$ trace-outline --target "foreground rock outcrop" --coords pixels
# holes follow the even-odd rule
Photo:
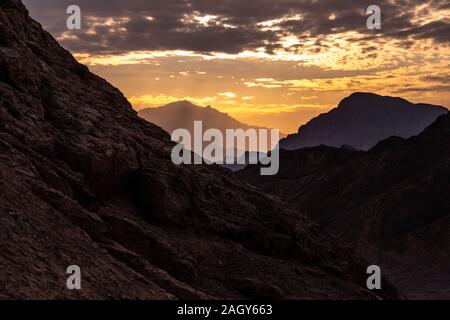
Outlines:
[[[0,5],[0,189],[0,298],[145,298],[156,299],[191,298],[351,298],[361,299],[398,298],[396,291],[386,281],[381,291],[369,292],[365,286],[367,264],[301,214],[286,208],[285,204],[235,180],[224,168],[199,166],[177,167],[170,160],[171,143],[168,135],[161,129],[139,118],[119,91],[81,65],[30,17],[19,0],[1,0]],[[82,291],[69,291],[66,287],[66,267],[77,264],[82,269]]]

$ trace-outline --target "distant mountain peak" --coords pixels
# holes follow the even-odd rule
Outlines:
[[[374,93],[356,92],[343,99],[336,108],[313,119],[305,125],[301,126],[297,134],[292,134],[280,142],[280,147],[285,149],[292,150],[321,145],[336,147],[347,145],[359,150],[368,150],[379,142],[391,136],[397,136],[403,138],[408,138],[421,132],[434,121],[439,115],[449,112],[445,107],[426,104],[414,104],[402,98],[396,97],[382,96]]]
[[[202,113],[200,112],[209,113],[216,113],[222,115],[228,116],[228,114],[220,111],[216,109],[209,105],[205,107],[197,105],[192,102],[188,100],[178,100],[180,101],[175,101],[162,106],[151,108],[145,108],[140,110],[139,113],[143,115],[144,118],[146,118],[146,115],[150,113],[154,113],[158,111],[164,110],[173,112],[172,108],[173,109],[179,109],[175,112],[185,111],[194,112]]]
[[[411,104],[410,102],[400,97],[385,96],[373,93],[367,92],[356,92],[351,94],[345,98],[339,103],[337,108],[354,107],[360,108],[369,107],[381,107],[387,104],[391,103],[393,107],[400,107],[407,104]]]
[[[188,100],[178,100],[180,101],[175,101],[167,104],[164,106],[169,107],[200,107],[198,106],[197,106],[190,101]]]
[[[162,127],[166,131],[170,133],[175,129],[182,128],[191,129],[194,121],[202,121],[205,128],[215,128],[220,130],[233,129],[242,129],[246,130],[250,128],[262,128],[260,127],[243,123],[229,115],[228,113],[222,112],[209,105],[205,107],[199,106],[187,100],[173,102],[156,108],[147,108],[139,111],[139,115],[143,118]],[[173,108],[177,108],[176,112]]]

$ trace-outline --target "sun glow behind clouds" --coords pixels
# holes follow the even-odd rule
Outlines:
[[[226,20],[217,15],[204,14],[203,16],[199,11],[195,11],[190,14],[185,14],[181,20],[186,26],[186,29],[199,27],[220,26],[226,28],[232,29],[234,28],[238,28],[238,26],[227,23],[226,24]],[[186,30],[182,28],[178,30]]]
[[[184,51],[131,52],[123,55],[77,55],[77,59],[97,69],[95,71],[114,83],[128,95],[132,104],[138,109],[163,105],[178,100],[189,100],[198,105],[204,106],[210,105],[239,119],[256,125],[267,126],[270,118],[274,122],[271,126],[280,128],[282,132],[291,133],[312,117],[326,111],[335,106],[342,98],[355,91],[362,91],[403,97],[415,102],[425,102],[450,106],[449,68],[448,63],[450,55],[449,48],[437,47],[429,40],[418,41],[409,49],[397,48],[394,43],[373,44],[370,48],[360,46],[356,43],[348,43],[342,39],[332,37],[329,41],[336,45],[323,51],[300,56],[286,52],[282,54],[270,54],[259,52],[244,52],[234,55],[220,53],[208,55]],[[132,65],[149,73],[133,83],[137,71],[125,76],[121,73],[115,74],[116,70],[131,70]],[[315,68],[316,72],[308,72],[309,68]]]
[[[172,25],[165,25],[167,16],[161,19],[158,12],[149,10],[129,16],[124,12],[112,17],[87,16],[86,39],[98,39],[98,46],[92,51],[91,43],[66,30],[57,35],[62,42],[83,43],[84,47],[76,51],[76,58],[123,90],[136,108],[154,107],[178,100],[186,99],[203,106],[210,105],[254,124],[263,125],[268,114],[271,121],[281,121],[272,125],[287,133],[294,130],[317,112],[327,110],[336,105],[339,100],[354,91],[370,91],[381,94],[401,96],[414,101],[450,105],[449,70],[450,46],[445,32],[448,28],[450,9],[444,6],[430,8],[430,3],[406,6],[407,1],[402,2],[400,11],[395,11],[397,1],[388,1],[381,9],[391,4],[394,14],[384,11],[382,31],[368,31],[365,27],[364,7],[354,11],[356,4],[349,2],[350,9],[332,5],[328,11],[322,0],[316,0],[317,8],[323,8],[323,13],[308,8],[298,10],[308,3],[299,3],[288,10],[280,10],[280,14],[272,14],[255,7],[251,10],[242,3],[242,8],[248,12],[245,16],[239,14],[240,7],[218,6],[211,8],[206,4],[196,9],[194,2],[188,7],[193,9],[179,15]],[[166,29],[160,37],[152,38],[153,34],[158,34]],[[267,3],[254,0],[262,6]],[[140,25],[145,26],[142,30],[136,28]],[[132,49],[126,50],[129,43]]]

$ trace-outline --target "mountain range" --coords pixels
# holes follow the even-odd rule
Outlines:
[[[392,136],[407,138],[419,134],[439,116],[448,112],[445,107],[426,104],[413,104],[401,98],[384,96],[371,93],[354,93],[348,97],[342,100],[337,107],[328,112],[318,116],[299,128],[298,133],[292,134],[280,141],[280,149],[293,150],[315,146],[324,145],[338,148],[344,146],[360,150],[368,150],[381,141]]]
[[[402,297],[385,278],[381,290],[369,291],[366,286],[366,262],[298,210],[294,210],[281,201],[239,181],[226,170],[217,166],[175,166],[169,158],[174,145],[165,131],[139,117],[121,92],[80,64],[31,18],[21,0],[1,0],[0,5],[0,228],[0,299],[232,299],[256,298],[329,299],[394,299]],[[67,267],[78,265],[82,273],[82,290],[67,290]]]
[[[450,139],[450,114],[442,115],[419,135],[407,139],[392,137],[382,141],[368,151],[353,151],[347,148],[336,148],[321,146],[296,150],[280,150],[280,173],[275,176],[259,176],[257,166],[250,166],[237,173],[240,179],[277,196],[296,208],[305,212],[323,227],[342,239],[370,262],[381,266],[385,273],[389,275],[395,286],[408,298],[431,299],[450,299],[450,293]]]

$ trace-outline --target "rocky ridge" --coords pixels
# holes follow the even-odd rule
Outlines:
[[[158,127],[139,118],[121,92],[80,64],[29,16],[20,0],[1,0],[0,5],[0,188],[0,298],[77,299],[117,299],[296,298],[371,299],[400,297],[387,281],[381,291],[369,292],[365,287],[365,262],[303,215],[274,198],[239,182],[224,169],[214,166],[174,166],[170,160],[171,143],[168,135]],[[69,291],[66,287],[66,267],[78,264],[82,270],[82,290]]]

